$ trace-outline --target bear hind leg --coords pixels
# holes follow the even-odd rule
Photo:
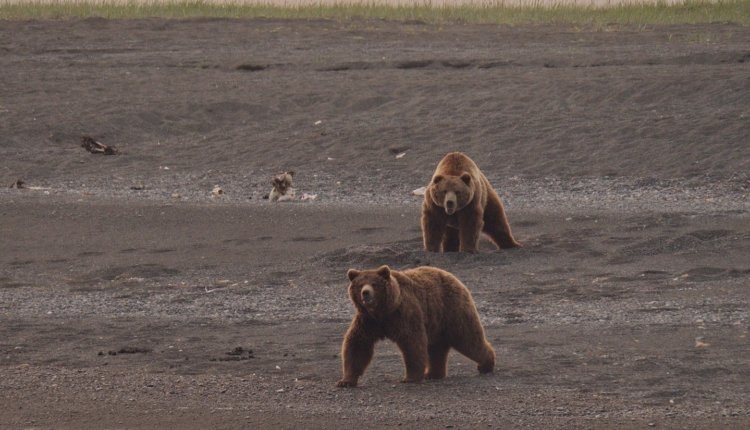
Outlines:
[[[501,249],[515,248],[522,246],[514,238],[503,207],[499,200],[489,199],[484,215],[484,221],[483,232]]]
[[[495,364],[495,352],[489,343],[483,338],[478,338],[476,339],[466,339],[458,342],[454,347],[459,353],[476,362],[478,371],[482,374],[493,372]]]

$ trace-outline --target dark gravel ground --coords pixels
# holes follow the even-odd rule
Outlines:
[[[56,22],[5,22],[0,25],[0,179],[8,184],[21,178],[26,189],[0,189],[0,428],[344,428],[750,428],[750,348],[748,343],[750,259],[748,152],[750,93],[747,28],[723,24],[595,31],[557,27],[434,26],[380,22],[87,20]],[[452,271],[470,288],[499,360],[494,375],[479,376],[470,360],[452,352],[447,380],[401,385],[402,361],[394,344],[382,342],[358,389],[335,389],[340,371],[339,345],[354,311],[346,296],[346,269],[382,265],[398,269],[428,264]],[[471,154],[500,192],[522,250],[494,251],[486,241],[479,255],[435,255],[422,252],[418,219],[420,199],[410,193],[426,183],[437,161],[451,149]],[[295,168],[298,191],[319,194],[315,201],[274,204],[262,199],[273,172]],[[83,133],[120,148],[118,156],[91,155],[78,146]],[[211,196],[213,185],[220,185],[226,194]]]

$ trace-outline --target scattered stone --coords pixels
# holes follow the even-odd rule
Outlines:
[[[20,179],[18,179],[12,183],[9,187],[9,188],[14,189],[20,189],[24,188],[24,181]]]
[[[394,155],[396,155],[398,159],[399,158],[397,154],[405,154],[406,152],[409,148],[408,147],[398,146],[391,146],[393,147],[389,147],[389,152]]]
[[[145,353],[149,353],[153,350],[149,348],[131,347],[124,347],[120,349],[113,355],[120,354],[128,354]]]
[[[226,352],[224,357],[214,358],[210,359],[210,361],[238,361],[247,360],[255,358],[254,353],[252,349],[246,349],[240,346],[233,348],[233,350]]]
[[[215,185],[212,191],[213,198],[214,197],[219,197],[223,195],[224,194],[224,190],[218,185]]]

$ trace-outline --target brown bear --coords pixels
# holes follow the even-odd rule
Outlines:
[[[484,232],[500,248],[512,248],[521,246],[513,237],[501,200],[485,176],[471,159],[463,153],[454,152],[446,155],[439,163],[424,196],[421,221],[425,251],[432,252],[478,252],[480,233]]]
[[[480,373],[493,372],[495,361],[494,350],[487,340],[470,292],[456,277],[446,271],[430,267],[420,267],[404,271],[393,271],[386,265],[374,270],[361,270],[350,269],[347,274],[350,281],[349,294],[357,312],[346,334],[342,347],[343,377],[338,383],[338,387],[354,387],[372,359],[375,342],[387,338],[395,342],[401,351],[406,369],[406,374],[402,382],[418,382],[424,379],[440,379],[446,376],[447,357],[451,347],[476,362]]]

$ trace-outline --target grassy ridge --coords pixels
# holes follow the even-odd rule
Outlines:
[[[633,5],[617,5],[605,7],[531,4],[527,6],[493,5],[489,6],[463,5],[444,7],[435,7],[424,4],[415,5],[353,4],[320,5],[287,7],[267,4],[209,3],[198,0],[162,3],[158,2],[129,1],[113,3],[92,3],[84,1],[68,1],[54,4],[30,1],[10,4],[0,0],[0,20],[39,19],[61,19],[99,17],[114,19],[155,17],[170,18],[210,17],[237,18],[328,19],[340,20],[355,19],[417,20],[432,23],[454,22],[508,24],[547,23],[561,23],[599,26],[611,24],[636,25],[663,24],[689,24],[719,22],[750,25],[750,0],[686,0],[682,3],[669,5],[664,3]]]

